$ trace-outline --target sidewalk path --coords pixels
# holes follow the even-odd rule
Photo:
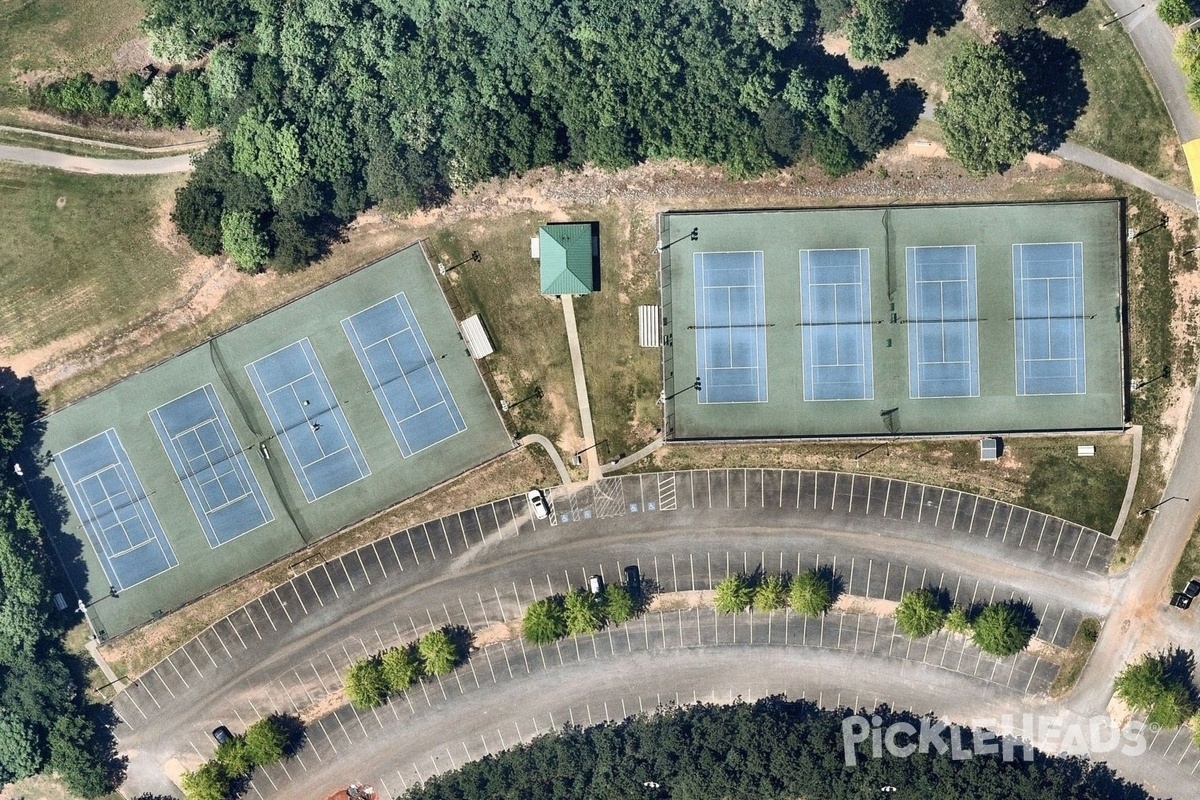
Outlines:
[[[618,471],[649,456],[663,446],[664,442],[663,438],[658,438],[632,454],[612,464],[603,467],[601,471],[606,474]]]
[[[598,481],[602,476],[599,463],[586,383],[573,304],[572,295],[562,295],[561,298],[579,407],[588,468],[588,482]]]
[[[85,145],[92,147],[150,154],[179,152],[184,151],[188,152],[206,149],[210,142],[206,139],[199,139],[188,142],[155,146],[140,146],[45,131],[36,129],[5,125],[0,125],[0,132],[4,132],[41,137],[66,142]]]
[[[1197,211],[1197,199],[1191,192],[1170,185],[1133,167],[1097,152],[1068,141],[1054,151],[1054,155],[1091,168],[1144,190],[1160,198],[1174,203],[1192,212]]]
[[[564,486],[571,483],[571,478],[557,449],[551,441],[545,436],[538,434],[529,434],[519,439],[520,446],[527,446],[531,444],[537,444],[543,447],[547,452],[554,464],[559,474],[561,481]]]
[[[155,175],[188,172],[192,170],[191,154],[184,154],[157,158],[135,159],[115,159],[84,157],[24,147],[0,145],[0,161],[5,161],[53,168],[76,173],[107,175]]]

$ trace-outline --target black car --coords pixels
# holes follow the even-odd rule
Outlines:
[[[225,726],[221,725],[212,730],[211,734],[218,744],[220,745],[233,738],[231,731]]]
[[[1182,592],[1174,593],[1169,605],[1183,609],[1188,609],[1192,602],[1192,597]]]
[[[629,565],[624,568],[625,580],[629,590],[635,592],[640,590],[641,582],[640,571],[637,565]]]
[[[1200,580],[1191,579],[1182,592],[1191,598],[1196,598],[1200,593]]]

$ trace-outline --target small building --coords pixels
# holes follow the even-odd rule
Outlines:
[[[986,461],[997,460],[1000,453],[1001,445],[999,437],[985,437],[980,440],[980,455],[981,461]]]
[[[540,262],[541,293],[545,295],[585,295],[600,289],[600,276],[599,222],[584,223],[550,223],[540,227],[537,239],[536,252]],[[531,245],[531,255],[536,249]]]

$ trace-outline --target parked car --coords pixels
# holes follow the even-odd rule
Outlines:
[[[1174,593],[1169,605],[1185,610],[1189,608],[1193,598],[1182,592]]]
[[[217,743],[219,745],[223,744],[233,738],[233,736],[229,729],[222,724],[211,731],[211,735]]]
[[[1195,579],[1191,579],[1182,592],[1191,598],[1196,598],[1200,593],[1200,580]]]
[[[589,590],[594,595],[601,595],[604,590],[604,583],[602,577],[599,575],[590,575],[588,582]]]
[[[641,583],[640,571],[638,565],[629,565],[624,568],[625,580],[628,589],[635,594],[640,591]]]
[[[527,498],[532,512],[536,519],[547,519],[549,512],[549,508],[542,490],[535,489],[527,492]]]

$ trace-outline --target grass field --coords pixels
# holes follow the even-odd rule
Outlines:
[[[1126,33],[1118,25],[1099,30],[1099,23],[1111,17],[1111,10],[1100,0],[1091,0],[1081,11],[1065,19],[1043,18],[1041,25],[1047,32],[1067,40],[1080,54],[1089,95],[1088,106],[1070,134],[1072,140],[1184,188],[1191,188],[1179,143],[1160,97]],[[943,37],[931,37],[926,45],[913,45],[902,58],[884,63],[883,68],[895,79],[912,77],[929,93],[929,102],[942,100],[941,88],[944,84],[943,66],[949,53],[964,41],[981,38],[965,23],[959,23]]]
[[[87,330],[99,336],[123,329],[158,306],[179,280],[186,253],[173,253],[153,239],[161,205],[182,181],[182,177],[93,177],[17,165],[0,164],[0,288],[4,303],[0,305],[0,355],[32,349],[59,338]]]
[[[26,72],[67,72],[90,71],[108,75],[114,68],[114,54],[123,44],[141,36],[138,26],[143,13],[142,4],[136,0],[0,0],[0,106],[20,105],[23,101],[22,93],[14,82],[14,78]]]
[[[1132,445],[1130,435],[1095,437],[1006,437],[1003,457],[995,463],[980,462],[977,439],[903,440],[875,448],[875,442],[702,444],[667,444],[647,460],[631,466],[626,472],[687,469],[773,466],[780,468],[855,472],[944,486],[1022,505],[1109,533],[1117,518],[1131,459]],[[1084,460],[1075,455],[1077,444],[1095,444],[1098,457]]]

